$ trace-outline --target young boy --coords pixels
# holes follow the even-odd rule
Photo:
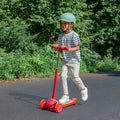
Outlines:
[[[56,50],[58,45],[59,46],[63,49],[65,48],[67,49],[63,50],[63,60],[61,72],[61,79],[63,94],[62,98],[58,101],[61,103],[64,103],[69,101],[69,97],[67,81],[67,74],[70,69],[71,71],[71,73],[72,79],[81,91],[81,98],[84,102],[85,101],[88,99],[87,87],[84,84],[79,76],[80,60],[80,49],[79,51],[80,40],[78,34],[76,32],[72,31],[72,27],[73,27],[76,21],[75,16],[73,14],[69,13],[65,13],[61,15],[59,20],[60,22],[61,29],[63,30],[63,33],[60,34],[58,40],[57,44],[54,44],[53,46]]]

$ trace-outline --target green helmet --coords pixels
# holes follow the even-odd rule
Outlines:
[[[61,15],[59,21],[63,20],[64,21],[69,22],[73,22],[75,25],[76,20],[75,16],[73,14],[69,13],[65,13]]]

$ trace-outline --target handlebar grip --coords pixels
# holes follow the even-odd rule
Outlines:
[[[65,47],[61,50],[67,50],[68,52],[69,48],[67,47]]]

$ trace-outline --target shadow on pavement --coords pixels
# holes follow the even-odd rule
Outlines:
[[[8,95],[13,96],[15,96],[15,100],[16,98],[17,100],[25,102],[31,104],[39,106],[37,105],[39,104],[34,101],[40,102],[42,99],[47,99],[47,98],[33,95],[22,93],[12,92],[14,93],[8,93]]]
[[[120,77],[120,71],[113,71],[109,72],[102,72],[98,74],[108,74],[109,76]]]

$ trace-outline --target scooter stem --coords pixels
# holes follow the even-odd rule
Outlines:
[[[56,99],[56,94],[57,82],[58,72],[58,68],[56,68],[55,76],[54,85],[53,93],[52,98],[55,99]]]
[[[59,63],[59,59],[60,53],[58,53],[57,66],[55,74],[54,86],[52,98],[55,99],[56,99],[56,94],[57,82],[58,73],[58,69],[59,65],[58,67]]]

